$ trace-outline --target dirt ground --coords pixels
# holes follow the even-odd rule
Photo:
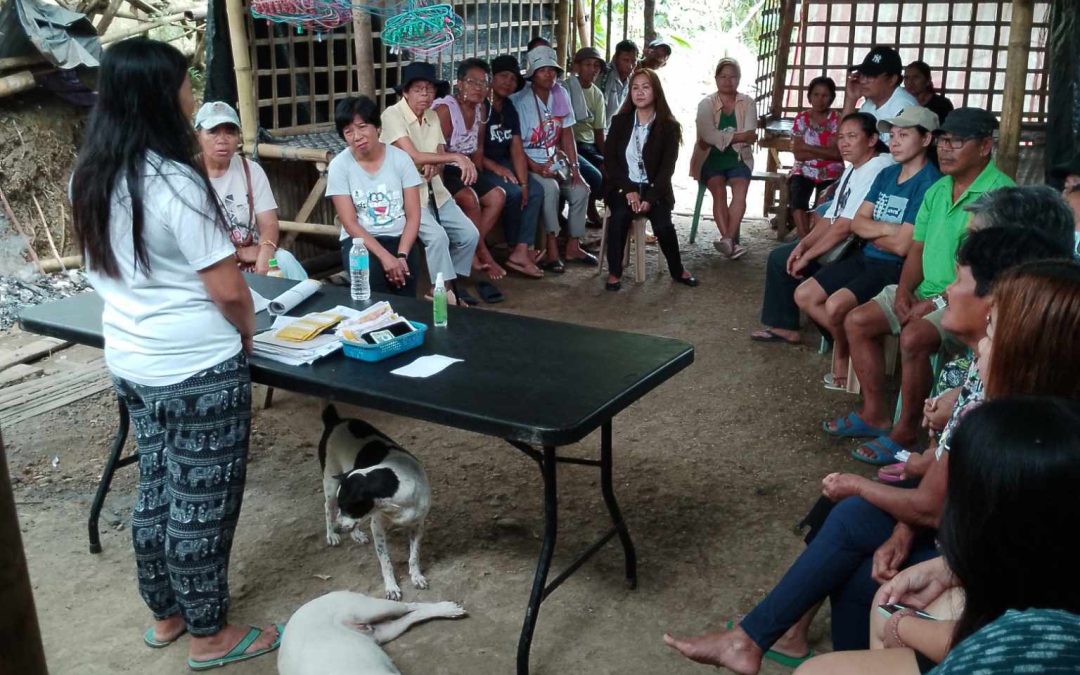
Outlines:
[[[506,280],[503,311],[685,339],[696,346],[696,363],[614,419],[616,490],[639,554],[639,588],[631,592],[622,586],[622,553],[611,543],[542,605],[532,652],[533,672],[688,673],[703,670],[671,653],[659,639],[664,630],[692,633],[719,625],[760,599],[802,545],[791,529],[818,494],[819,479],[831,470],[863,470],[845,456],[849,446],[828,441],[818,428],[820,420],[851,407],[853,397],[821,389],[827,360],[816,353],[817,335],[806,331],[804,347],[751,344],[745,334],[756,326],[765,257],[775,242],[764,220],[747,220],[745,238],[752,251],[740,262],[722,261],[710,246],[714,225],[707,221],[695,246],[688,245],[688,218],[680,221],[686,264],[703,282],[697,290],[672,286],[653,246],[648,252],[648,281],[608,294],[592,270],[574,267],[566,275],[541,281]],[[113,402],[105,393],[4,430],[31,574],[49,665],[53,673],[184,673],[184,643],[158,652],[144,647],[139,637],[151,618],[137,595],[128,522],[135,478],[132,467],[120,471],[103,513],[103,554],[88,554],[85,519],[114,424]],[[405,673],[510,673],[542,531],[541,486],[536,465],[501,441],[373,411],[352,411],[391,435],[422,458],[433,483],[434,501],[422,558],[431,589],[419,592],[402,582],[408,600],[455,600],[468,608],[468,619],[417,626],[386,649]],[[302,603],[330,590],[346,589],[377,595],[383,590],[373,551],[347,539],[340,548],[327,548],[322,535],[322,497],[315,448],[320,432],[317,400],[278,390],[272,409],[256,413],[247,491],[232,560],[233,619],[240,622],[283,621]],[[563,466],[560,470],[562,523],[555,559],[556,570],[607,526],[596,476],[585,467]],[[273,673],[271,658],[229,668],[234,673]],[[597,452],[598,434],[565,452],[585,456]],[[399,577],[404,575],[405,542],[392,540]],[[528,373],[523,373],[521,388],[506,395],[528,396]],[[814,627],[817,638],[827,638],[824,618]]]

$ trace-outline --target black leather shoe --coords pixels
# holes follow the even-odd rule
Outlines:
[[[621,281],[614,282],[605,282],[605,290],[609,291],[614,292],[621,290]]]
[[[692,275],[687,277],[681,277],[674,280],[677,282],[686,285],[690,287],[696,287],[699,285],[699,281]]]

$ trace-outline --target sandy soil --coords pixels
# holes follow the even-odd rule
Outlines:
[[[752,606],[802,546],[791,528],[818,494],[819,479],[833,469],[862,470],[844,456],[848,447],[826,440],[816,425],[828,415],[843,412],[855,399],[821,389],[820,378],[828,363],[816,353],[816,335],[806,332],[804,347],[753,344],[745,336],[756,324],[764,258],[775,242],[763,220],[747,226],[751,253],[741,262],[721,261],[705,237],[689,247],[687,222],[680,223],[687,264],[703,282],[697,290],[671,286],[654,246],[649,250],[648,281],[617,294],[606,293],[594,272],[576,267],[563,277],[537,282],[515,279],[504,283],[508,299],[498,310],[686,339],[696,346],[696,363],[615,419],[616,489],[640,555],[639,589],[628,592],[621,583],[621,553],[611,544],[543,605],[533,648],[534,672],[687,672],[702,670],[670,653],[659,640],[665,629],[687,633],[714,626]],[[155,652],[144,647],[138,638],[150,619],[136,592],[127,519],[133,493],[134,470],[121,470],[103,513],[103,554],[87,554],[85,517],[112,430],[113,408],[106,394],[4,430],[30,567],[50,667],[53,673],[183,673],[185,644]],[[460,601],[469,611],[468,619],[418,626],[386,649],[406,673],[510,673],[541,534],[541,486],[534,463],[497,440],[369,411],[358,412],[421,457],[433,481],[434,503],[422,560],[432,588],[421,593],[403,584],[408,599]],[[257,412],[249,481],[232,562],[233,619],[246,622],[286,619],[300,604],[329,590],[346,589],[377,595],[383,590],[372,550],[349,541],[329,549],[322,538],[322,497],[315,448],[320,430],[316,400],[278,391],[272,409]],[[555,563],[566,562],[607,525],[596,477],[587,468],[567,466],[560,469],[562,526]],[[264,659],[231,668],[234,673],[272,673],[273,661]],[[596,452],[597,434],[567,452],[584,455]],[[405,542],[395,539],[392,552],[399,563],[405,562]],[[814,632],[826,636],[824,620]]]

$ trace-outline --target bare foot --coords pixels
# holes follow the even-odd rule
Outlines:
[[[680,652],[685,657],[696,662],[726,668],[740,675],[756,675],[760,669],[762,657],[762,651],[740,627],[724,632],[708,633],[694,638],[677,638],[668,634],[664,635],[665,644]]]
[[[153,638],[159,642],[173,642],[186,631],[186,626],[181,614],[176,614],[165,619],[156,621],[154,625],[154,629]]]
[[[192,636],[189,652],[189,658],[198,661],[206,661],[223,657],[231,651],[248,633],[250,627],[228,624],[217,633],[209,636]],[[269,648],[278,637],[278,628],[272,624],[263,628],[258,638],[243,653],[250,653]]]

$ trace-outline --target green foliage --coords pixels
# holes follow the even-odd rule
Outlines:
[[[658,34],[683,48],[691,48],[696,41],[718,33],[731,34],[756,7],[760,0],[657,0],[654,21]],[[641,0],[599,0],[596,5],[596,13],[592,18],[596,46],[603,51],[608,44],[607,25],[607,11],[609,3],[612,11],[612,45],[622,39],[624,10],[627,14],[629,36],[639,41],[644,33],[643,18],[643,5]],[[754,16],[736,37],[741,42],[756,51],[758,40],[758,17]],[[708,5],[708,10],[703,12],[703,2]]]

